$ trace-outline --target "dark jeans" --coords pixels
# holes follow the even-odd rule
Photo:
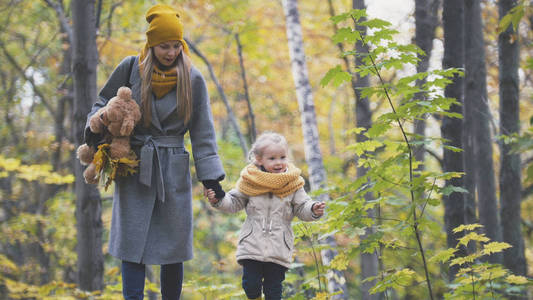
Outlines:
[[[145,265],[126,261],[122,261],[122,273],[123,295],[126,300],[142,300],[144,295],[145,271]],[[161,271],[160,275],[162,299],[165,300],[179,300],[182,288],[183,274],[183,263],[177,263],[173,264],[161,265]]]
[[[282,291],[282,282],[284,281],[287,268],[275,263],[269,262],[264,262],[253,260],[245,259],[238,262],[243,266],[242,286],[248,298],[251,299],[260,298],[262,289],[265,296],[265,300],[277,300],[281,299]]]

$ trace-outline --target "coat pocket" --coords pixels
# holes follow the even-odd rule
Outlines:
[[[294,248],[294,238],[291,232],[285,231],[283,231],[283,238],[284,248],[283,246],[284,252],[284,258],[288,260],[290,262],[291,260]]]
[[[187,152],[175,153],[171,152],[169,156],[169,163],[167,171],[166,178],[167,183],[171,186],[174,191],[181,192],[190,191],[191,187],[191,183],[189,167],[189,155]]]
[[[240,244],[246,239],[252,235],[253,231],[253,227],[251,226],[247,228],[243,228],[240,235],[238,244]]]

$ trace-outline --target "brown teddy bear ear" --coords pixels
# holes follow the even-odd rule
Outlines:
[[[120,87],[117,92],[117,96],[122,99],[131,99],[131,95],[132,93],[130,88],[123,86],[124,87]]]

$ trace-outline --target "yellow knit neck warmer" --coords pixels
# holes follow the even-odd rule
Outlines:
[[[172,68],[166,71],[160,70],[154,62],[152,77],[152,91],[156,97],[155,99],[159,99],[171,91],[177,86],[177,71],[176,67],[172,67]],[[147,48],[144,48],[141,52],[139,58],[139,70],[140,74],[143,74],[143,65],[142,63],[148,52]],[[191,62],[188,56],[184,53],[182,53],[185,64],[187,70],[190,70],[191,66]]]
[[[175,66],[166,71],[164,71],[158,68],[154,61],[151,83],[152,91],[156,97],[155,99],[160,99],[174,88],[176,87],[177,83],[177,70]],[[143,65],[142,63],[147,53],[146,47],[141,53],[139,57],[139,70],[140,74],[143,74]]]
[[[249,196],[255,196],[271,192],[275,195],[281,198],[291,194],[295,192],[304,185],[304,180],[300,175],[302,171],[290,163],[288,166],[288,170],[283,173],[272,173],[261,171],[255,164],[250,164],[244,168],[241,172],[239,180],[237,182],[237,187],[240,192]]]
[[[158,67],[154,65],[154,69],[152,75],[152,90],[155,95],[157,99],[161,98],[168,93],[174,88],[176,87],[177,81],[177,71],[175,67],[172,68],[167,71],[161,71]]]

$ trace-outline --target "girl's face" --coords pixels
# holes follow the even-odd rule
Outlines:
[[[153,47],[155,56],[158,62],[165,67],[169,67],[175,64],[176,59],[179,54],[181,50],[181,43],[178,41],[167,41],[169,42],[164,42]]]
[[[267,172],[274,173],[282,173],[286,171],[288,162],[287,153],[287,149],[284,145],[276,144],[270,144],[265,147],[261,156],[256,156],[256,160],[258,164],[262,166]]]

